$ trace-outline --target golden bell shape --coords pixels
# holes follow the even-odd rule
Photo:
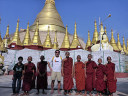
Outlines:
[[[113,48],[114,51],[119,51],[119,50],[116,44],[113,34],[113,30],[111,30],[111,38],[110,43]]]
[[[97,28],[96,19],[94,23],[95,23],[95,29],[93,35],[92,44],[96,44],[98,40],[98,33]]]
[[[117,35],[118,40],[117,41],[117,46],[120,51],[122,51],[122,48],[121,43],[119,37],[119,32]]]
[[[78,38],[76,28],[76,21],[75,23],[75,30],[72,42],[70,48],[76,48],[81,47],[81,45]]]
[[[70,43],[68,33],[67,28],[67,24],[66,26],[66,31],[64,39],[62,43],[61,48],[65,48],[69,49],[70,47]]]
[[[28,21],[27,30],[23,41],[23,45],[28,46],[26,45],[31,45],[31,40],[29,30],[29,23]]]
[[[50,27],[48,25],[48,32],[45,40],[43,46],[45,48],[52,48],[52,44],[50,36]]]
[[[52,46],[53,49],[58,49],[58,45],[57,38],[57,31],[55,31],[55,36],[53,44],[53,48]]]
[[[35,32],[32,40],[31,45],[42,46],[39,33],[39,21],[37,19],[36,24],[36,31]]]
[[[19,33],[19,18],[17,21],[16,33],[15,31],[13,38],[12,36],[12,39],[9,44],[14,43],[17,45],[21,45],[22,47],[22,44],[20,40]]]

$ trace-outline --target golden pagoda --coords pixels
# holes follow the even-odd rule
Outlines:
[[[128,50],[128,38],[127,40],[127,52]]]
[[[0,32],[0,44],[1,44],[3,40],[2,41],[1,34]]]
[[[78,38],[76,28],[76,21],[75,24],[75,30],[72,42],[70,48],[81,48],[81,45]]]
[[[123,50],[128,56],[128,52],[126,48],[124,37],[123,38]]]
[[[117,35],[117,46],[120,51],[122,51],[122,48],[121,43],[119,37],[119,32]]]
[[[9,26],[8,24],[6,33],[3,39],[3,41],[5,45],[5,47],[7,47],[9,42],[10,42],[9,31]]]
[[[99,38],[98,37],[99,41],[101,38],[101,41],[104,33],[103,23],[101,21],[100,27]]]
[[[95,23],[95,29],[93,35],[92,44],[96,44],[98,40],[98,33],[97,28],[96,19],[94,23]]]
[[[35,21],[31,27],[30,25],[30,30],[34,30],[36,27],[36,21],[39,20],[40,21],[39,24],[39,30],[41,31],[45,31],[43,32],[47,31],[47,27],[50,26],[50,32],[54,31],[54,33],[57,29],[57,32],[61,32],[65,33],[65,28],[62,21],[61,17],[56,9],[55,4],[55,0],[46,0],[45,3],[44,7],[43,8],[39,14],[37,16],[35,20]]]
[[[120,51],[117,46],[113,35],[113,30],[111,30],[111,38],[110,43],[113,48],[114,51]]]
[[[31,45],[42,46],[39,33],[39,21],[37,19],[36,24],[36,29],[32,40]]]
[[[55,31],[55,36],[52,49],[58,49],[58,45],[57,38],[57,31]]]
[[[19,31],[19,18],[17,21],[16,33],[15,31],[13,38],[12,36],[12,39],[9,43],[9,44],[14,43],[17,45],[22,45],[21,40],[20,42]]]
[[[52,44],[50,36],[50,26],[48,26],[48,32],[45,40],[43,46],[45,48],[52,48]]]
[[[107,42],[109,43],[109,40],[107,34],[106,26],[103,28],[105,29],[104,32],[106,34],[107,38]]]
[[[29,30],[29,23],[28,21],[27,30],[23,41],[23,45],[26,46],[31,44],[31,40]]]
[[[64,48],[69,49],[70,47],[70,43],[68,34],[67,25],[66,26],[66,31],[64,39],[62,43],[61,48]]]
[[[88,50],[88,47],[92,46],[91,45],[90,34],[89,30],[88,32],[88,39],[86,45],[85,50]]]

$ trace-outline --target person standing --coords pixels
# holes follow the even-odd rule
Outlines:
[[[49,63],[48,61],[49,65],[51,61],[52,63],[52,68],[50,69],[52,73],[51,74],[51,81],[52,79],[51,84],[51,94],[55,93],[54,92],[54,84],[57,76],[58,86],[58,94],[62,94],[60,93],[61,81],[61,71],[62,67],[61,69],[62,65],[61,67],[62,63],[62,57],[60,55],[60,51],[58,50],[55,51],[55,57],[54,55],[50,61]]]
[[[23,77],[21,76],[23,76],[24,66],[22,62],[23,61],[23,57],[19,56],[21,57],[18,57],[18,61],[20,61],[18,63],[14,65],[13,70],[13,74],[12,81],[13,79],[12,85],[13,95],[18,95],[20,90],[21,85],[21,81]],[[16,86],[17,83],[17,88]]]
[[[62,72],[63,80],[63,84],[64,94],[66,95],[67,94],[71,95],[71,92],[70,92],[73,87],[74,83],[73,85],[73,60],[70,56],[69,58],[70,54],[71,53],[67,52],[65,53],[66,59],[65,57],[62,61]]]
[[[24,66],[24,71],[23,84],[22,88],[23,86],[22,90],[25,92],[21,95],[29,95],[29,91],[33,88],[34,88],[35,82],[35,77],[36,69],[35,64],[30,61],[32,61],[32,57],[30,55],[27,60],[28,60],[28,64],[27,62]]]
[[[110,56],[108,56],[107,59],[108,63],[106,65],[106,69],[107,83],[107,87],[109,92],[109,96],[113,96],[113,93],[116,92],[116,86],[117,88],[116,84],[117,80],[116,81],[115,68],[115,64],[110,61],[112,60]]]
[[[85,93],[86,95],[86,91],[89,91],[89,95],[92,96],[91,90],[92,92],[93,90],[93,89],[95,82],[95,73],[97,66],[97,65],[94,61],[90,60],[92,59],[92,55],[90,54],[88,54],[88,61],[85,62],[86,68],[86,76],[87,74],[86,80],[86,84],[85,91],[86,89]]]
[[[41,61],[37,63],[37,94],[39,94],[39,89],[41,89],[44,91],[41,93],[46,94],[47,94],[44,90],[45,89],[47,89],[48,82],[47,81],[47,63],[49,67],[50,68],[51,68],[49,64],[46,62],[48,61],[44,61],[45,57],[43,55],[39,57],[41,58],[40,59]]]
[[[80,95],[78,94],[82,95],[82,90],[85,90],[85,81],[86,73],[85,64],[84,63],[79,60],[81,60],[81,56],[79,54],[77,57],[77,62],[75,62],[74,67],[74,77],[76,81],[76,85],[77,91],[76,95]],[[85,95],[86,95],[86,94],[85,93]]]
[[[97,93],[96,96],[100,96],[98,95],[102,96],[102,94],[105,88],[106,88],[105,79],[106,81],[105,77],[106,78],[105,72],[106,70],[105,65],[102,64],[102,60],[100,57],[98,60],[98,65],[96,71],[96,89]]]

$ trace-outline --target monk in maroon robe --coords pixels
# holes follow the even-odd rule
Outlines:
[[[24,74],[23,81],[23,85],[22,88],[23,86],[22,90],[25,92],[21,95],[26,95],[30,94],[28,93],[33,87],[34,89],[35,81],[35,77],[36,69],[35,64],[32,63],[31,60],[32,62],[32,58],[30,55],[27,60],[28,60],[28,64],[27,62],[24,66],[25,67],[24,70],[25,68]]]
[[[85,91],[86,89],[85,93],[86,95],[86,91],[89,91],[89,95],[92,96],[91,91],[93,91],[94,81],[95,83],[95,78],[93,77],[96,77],[94,73],[96,71],[97,65],[94,61],[90,60],[92,59],[92,55],[90,54],[88,54],[88,61],[85,62],[86,68],[86,82]]]
[[[109,55],[107,58],[108,63],[106,65],[106,69],[107,83],[107,87],[109,92],[109,96],[112,96],[115,91],[116,93],[116,87],[117,89],[116,85],[117,79],[116,81],[115,70],[115,64],[111,62],[111,58]]]
[[[76,95],[80,95],[78,94],[82,95],[82,92],[80,91],[85,90],[85,79],[86,73],[84,72],[86,72],[85,68],[85,64],[84,63],[79,60],[81,60],[81,56],[79,54],[77,57],[77,62],[75,62],[74,67],[74,74],[76,82],[76,85],[77,91]]]
[[[47,81],[47,63],[48,65],[47,61],[44,61],[44,59],[45,59],[43,55],[40,57],[40,59],[41,61],[37,63],[37,94],[39,94],[39,89],[42,89],[44,91],[41,93],[46,94],[44,90],[45,89],[47,89],[48,82]]]
[[[67,94],[71,95],[71,93],[70,92],[73,87],[74,83],[73,85],[73,60],[70,56],[69,58],[70,54],[71,53],[67,52],[65,54],[66,58],[64,60],[63,58],[62,65],[62,70],[63,80],[63,84],[64,94],[66,95]]]
[[[98,62],[99,63],[96,70],[96,89],[97,93],[96,96],[100,96],[98,95],[102,96],[101,92],[102,94],[103,92],[106,87],[104,86],[106,86],[105,81],[105,76],[106,78],[105,73],[105,69],[106,71],[105,65],[100,64],[102,63],[102,59],[100,58],[99,57]]]

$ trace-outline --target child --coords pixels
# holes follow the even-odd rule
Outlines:
[[[21,85],[21,81],[23,77],[22,78],[23,74],[24,66],[22,63],[23,59],[23,57],[19,57],[18,60],[19,62],[16,64],[15,65],[13,69],[13,74],[12,81],[13,79],[12,85],[13,95],[18,95],[20,90]],[[17,88],[16,85],[16,81],[17,83]]]
[[[85,90],[85,73],[86,75],[85,64],[84,63],[79,60],[81,60],[81,56],[79,54],[77,57],[77,62],[75,62],[74,67],[74,71],[76,83],[77,92],[76,95],[80,95],[78,94],[82,95],[82,92],[80,91]]]
[[[98,60],[98,65],[96,71],[96,89],[97,93],[96,96],[100,95],[101,96],[103,95],[101,93],[104,91],[105,87],[105,76],[106,78],[105,73],[105,65],[100,64],[102,63],[102,59],[100,57]]]

